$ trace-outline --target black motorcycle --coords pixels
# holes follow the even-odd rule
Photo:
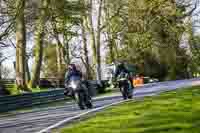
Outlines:
[[[86,108],[92,109],[91,108],[93,107],[92,103],[92,99],[89,93],[88,89],[85,84],[84,85],[80,77],[78,76],[72,76],[69,81],[69,82],[67,86],[68,89],[70,94],[69,95],[73,97],[77,103],[80,109],[82,110]]]
[[[117,82],[118,80],[118,85],[122,94],[124,100],[128,99],[132,99],[133,95],[133,88],[131,87],[131,83],[129,79],[128,78],[128,74],[124,73],[121,73],[118,77]]]

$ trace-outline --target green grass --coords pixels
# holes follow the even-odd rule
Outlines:
[[[20,90],[18,89],[17,88],[15,84],[13,84],[12,87],[6,87],[6,89],[9,93],[11,95],[17,95],[21,94]]]
[[[6,89],[9,93],[11,95],[16,95],[23,94],[23,92],[21,90],[17,89],[17,88],[15,84],[11,84],[11,85],[8,86],[10,87],[6,87]],[[47,88],[42,88],[36,87],[38,88],[31,88],[30,91],[31,93],[35,93],[40,92],[49,91],[49,89]]]
[[[43,88],[39,87],[41,88],[38,87],[36,88],[31,88],[32,93],[42,92],[47,91],[49,91],[49,88]]]
[[[62,129],[58,132],[65,133],[200,133],[200,87],[194,87],[189,89],[179,90],[159,95],[161,96],[150,97],[144,98],[144,100],[134,102],[134,101],[123,104],[109,108],[103,112],[97,113],[94,117]]]

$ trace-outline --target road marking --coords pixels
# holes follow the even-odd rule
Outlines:
[[[86,112],[80,114],[76,116],[64,119],[65,120],[60,121],[57,123],[42,130],[38,132],[35,133],[49,133],[50,131],[51,130],[56,128],[66,123],[71,121],[82,117],[83,116],[88,115],[86,114],[97,112],[104,109],[109,107],[115,105],[129,101],[134,100],[132,99],[127,99],[129,100],[124,100],[116,102],[111,104],[96,108],[90,110]]]

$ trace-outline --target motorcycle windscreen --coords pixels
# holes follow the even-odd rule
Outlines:
[[[81,77],[79,76],[71,76],[70,79],[70,81],[74,81],[81,80]]]
[[[69,86],[72,90],[73,88],[73,91],[77,91],[81,89],[80,86],[81,82],[81,78],[78,76],[72,76],[70,79]]]

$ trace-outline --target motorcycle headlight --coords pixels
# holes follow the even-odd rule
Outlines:
[[[71,86],[73,89],[77,88],[77,83],[73,82],[71,82]]]

